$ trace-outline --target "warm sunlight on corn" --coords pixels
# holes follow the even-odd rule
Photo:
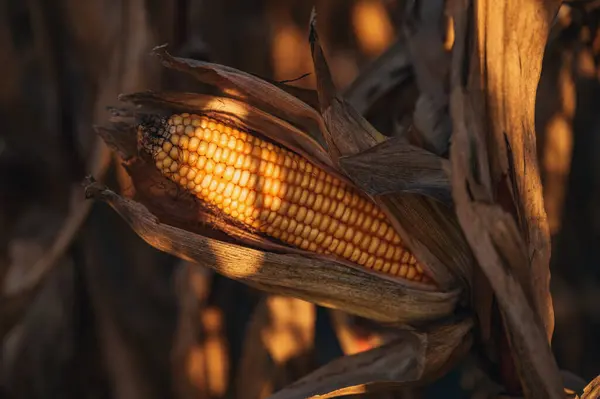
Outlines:
[[[360,0],[355,5],[352,11],[352,23],[355,31],[355,35],[361,49],[363,51],[370,56],[377,56],[387,48],[394,38],[394,29],[383,5],[380,1],[372,0]]]
[[[152,154],[157,168],[167,177],[193,193],[206,204],[217,208],[224,214],[251,229],[296,247],[322,254],[332,254],[371,269],[417,282],[431,283],[413,255],[402,245],[401,238],[387,220],[382,210],[366,196],[344,182],[322,170],[295,153],[231,126],[204,116],[185,114],[171,115],[168,120],[156,118],[139,126],[147,148]]]

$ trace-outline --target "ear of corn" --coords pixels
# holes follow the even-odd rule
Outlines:
[[[202,201],[221,210],[224,214],[249,228],[293,246],[317,253],[337,256],[370,269],[416,282],[433,284],[415,258],[403,245],[399,235],[393,228],[380,208],[364,194],[321,169],[297,154],[261,138],[214,119],[199,115],[183,113],[173,115],[167,119],[152,118],[141,123],[139,127],[143,147],[152,154],[156,167],[167,177],[194,194]]]

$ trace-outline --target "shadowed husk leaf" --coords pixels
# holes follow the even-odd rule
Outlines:
[[[473,257],[458,225],[450,221],[454,218],[451,212],[443,211],[443,205],[433,203],[430,199],[407,194],[394,194],[374,197],[386,212],[405,243],[430,272],[441,287],[445,288],[456,286],[459,279],[463,282],[462,286],[466,288],[470,287],[473,262]],[[358,152],[366,151],[383,141],[384,136],[379,133],[347,103],[340,99],[336,94],[334,85],[316,33],[316,15],[314,11],[310,21],[312,54],[317,77],[319,97],[324,118],[328,131],[326,141],[335,143],[334,150],[328,147],[331,158],[341,164],[340,156],[356,156]],[[431,163],[431,157],[422,153],[423,163]],[[432,237],[441,238],[436,245]],[[355,182],[359,187],[364,180]],[[354,176],[348,172],[349,177],[354,180]],[[422,185],[421,190],[429,191]],[[427,225],[427,230],[419,228]],[[365,170],[360,176],[370,171]],[[430,212],[422,212],[425,208]],[[397,166],[401,161],[396,161]]]
[[[322,140],[322,136],[324,128],[321,116],[315,109],[300,99],[309,97],[308,101],[315,102],[314,92],[306,91],[281,84],[274,84],[250,74],[231,67],[195,60],[170,56],[165,45],[154,48],[153,54],[157,56],[165,67],[187,73],[203,83],[211,85],[219,89],[229,97],[233,97],[289,122],[297,126],[318,140]]]
[[[269,397],[269,399],[281,399],[330,398],[348,395],[390,390],[408,386],[422,385],[442,374],[454,365],[456,360],[461,358],[471,346],[471,334],[472,320],[466,319],[449,325],[445,325],[426,331],[419,332],[407,330],[399,331],[393,341],[376,348],[350,356],[346,356],[333,361]]]
[[[421,148],[409,144],[401,138],[393,137],[367,150],[355,155],[341,157],[339,160],[340,166],[355,183],[371,195],[381,195],[405,192],[409,193],[426,195],[438,200],[447,205],[451,205],[451,195],[450,184],[447,172],[449,162],[442,158]]]

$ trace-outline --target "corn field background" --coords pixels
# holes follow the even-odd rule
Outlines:
[[[405,2],[390,0],[284,0],[89,0],[0,0],[0,281],[3,290],[0,305],[0,398],[164,398],[263,399],[336,358],[378,346],[388,329],[372,321],[289,297],[268,294],[157,250],[144,242],[106,204],[85,200],[81,183],[88,173],[124,194],[133,187],[129,174],[92,129],[107,120],[107,107],[116,105],[118,94],[151,89],[194,91],[202,85],[165,69],[149,54],[154,47],[168,42],[170,54],[231,66],[256,75],[314,90],[316,84],[308,36],[310,9],[317,7],[320,38],[336,85],[343,90],[350,87],[386,51],[394,48],[405,63],[391,79],[379,81],[382,95],[367,105],[368,96],[352,90],[355,105],[380,132],[391,133],[402,126],[405,115],[413,111],[419,87],[410,58],[404,51],[407,32]],[[555,321],[552,349],[559,367],[574,385],[584,385],[600,374],[600,49],[600,2],[575,1],[563,4],[550,31],[536,102],[537,150],[552,241],[551,282]],[[358,396],[372,398],[487,398],[492,384],[469,355],[454,370],[425,387]],[[426,20],[429,7],[435,12],[443,1],[424,2],[422,20]],[[427,37],[421,38],[422,50],[427,51]]]

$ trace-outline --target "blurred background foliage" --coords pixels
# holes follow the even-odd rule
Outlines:
[[[315,84],[308,40],[308,19],[314,4],[319,14],[319,31],[337,86],[345,89],[366,67],[401,36],[403,2],[391,0],[218,0],[0,0],[0,279],[4,299],[0,304],[1,359],[0,370],[0,398],[263,398],[336,357],[370,348],[385,336],[371,323],[298,300],[264,294],[159,252],[142,242],[107,205],[84,201],[81,180],[88,173],[123,191],[132,190],[130,179],[93,132],[93,126],[107,120],[107,107],[116,105],[119,93],[162,88],[191,91],[201,89],[198,83],[165,70],[148,54],[153,47],[168,42],[171,54],[225,64],[255,74],[311,89]],[[582,376],[587,382],[600,373],[600,161],[600,66],[600,39],[598,1],[563,6],[551,33],[539,89],[536,117],[539,153],[547,207],[553,237],[552,284],[556,321],[553,348],[561,368]],[[461,368],[428,388],[376,396],[381,398],[458,397],[487,397],[480,373],[469,358]],[[403,83],[371,108],[368,117],[385,134],[412,109],[416,86],[409,72]]]

